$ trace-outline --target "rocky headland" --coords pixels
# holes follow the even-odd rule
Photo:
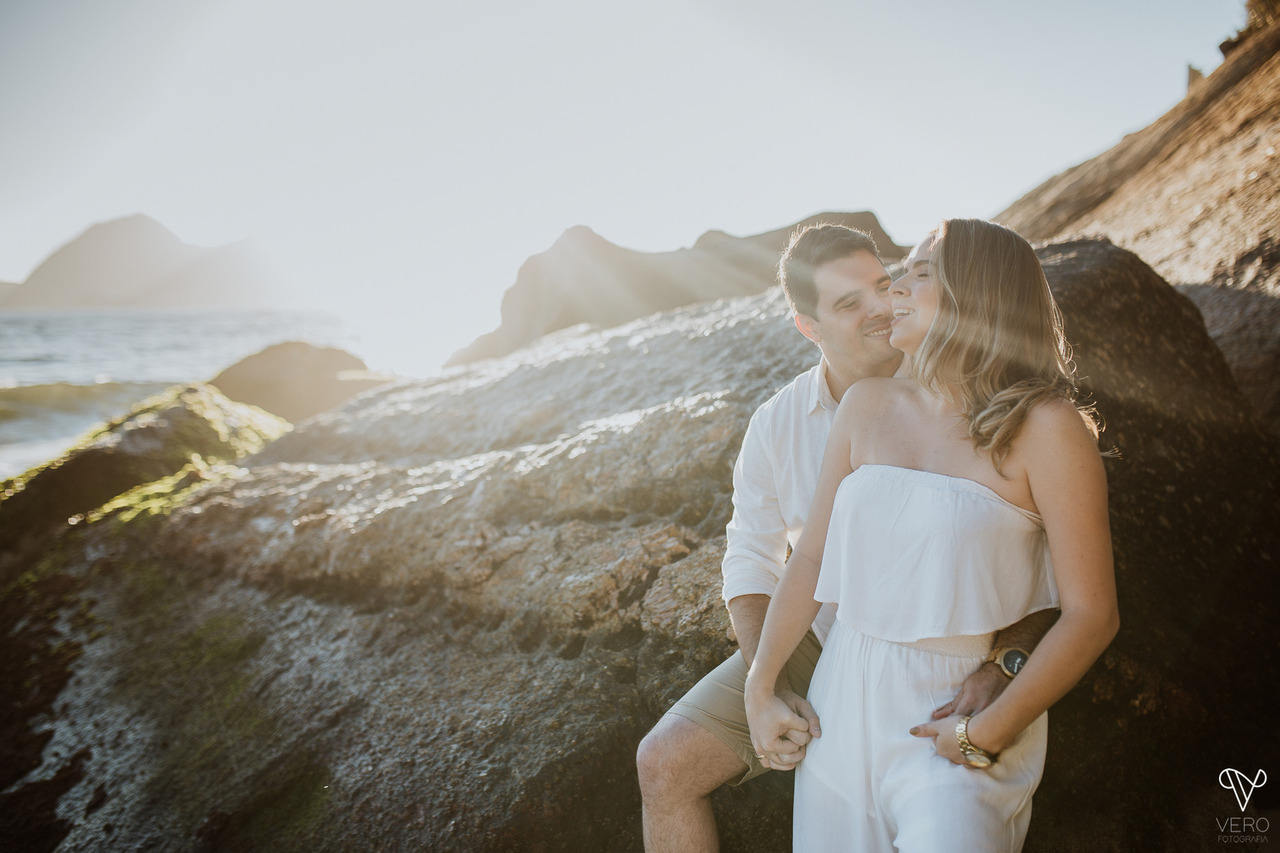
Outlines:
[[[282,308],[294,303],[264,256],[247,240],[214,248],[186,244],[158,222],[141,214],[96,224],[52,253],[21,284],[0,285],[0,310],[118,309],[123,308],[168,309],[209,309]]]
[[[791,325],[782,295],[761,281],[747,294],[708,293],[688,282],[685,307],[632,305],[642,316],[564,318],[505,337],[492,355],[428,379],[381,383],[292,425],[247,403],[257,379],[174,390],[109,425],[64,458],[4,484],[0,505],[0,629],[7,650],[0,664],[0,836],[20,849],[638,851],[641,845],[634,751],[642,735],[689,685],[736,648],[718,591],[734,458],[752,410],[818,355]],[[1218,778],[1222,768],[1275,768],[1280,751],[1269,713],[1280,633],[1276,595],[1280,454],[1259,386],[1271,387],[1275,279],[1274,254],[1240,260],[1275,236],[1274,223],[1234,232],[1241,243],[1189,243],[1204,258],[1182,258],[1126,227],[1146,212],[1132,201],[1176,180],[1205,199],[1205,217],[1259,216],[1276,197],[1231,200],[1276,177],[1270,154],[1243,173],[1195,169],[1193,152],[1232,169],[1267,146],[1246,139],[1275,115],[1275,29],[1261,26],[1179,105],[1172,126],[1049,182],[1001,216],[1035,235],[1086,385],[1103,418],[1122,630],[1101,660],[1053,710],[1047,775],[1036,797],[1028,851],[1200,850],[1215,846],[1221,818],[1241,814]],[[714,797],[726,851],[789,850],[790,778],[776,774]],[[646,277],[584,264],[576,286]],[[552,293],[556,263],[527,280],[529,293]],[[1261,787],[1247,814],[1275,814],[1274,788]],[[345,362],[305,355],[334,379]],[[1184,234],[1201,220],[1171,219]]]
[[[1226,355],[1235,379],[1276,434],[1280,435],[1280,189],[1280,17],[1251,10],[1254,27],[1235,42],[1218,70],[1191,86],[1184,100],[1153,124],[1130,135],[1105,153],[1049,179],[995,217],[1033,240],[1061,240],[1076,236],[1102,235],[1138,254],[1169,282],[1180,287],[1199,306],[1212,336]]]
[[[741,238],[718,231],[705,232],[692,247],[664,253],[643,253],[619,247],[582,225],[566,231],[549,250],[527,259],[502,300],[500,325],[453,355],[448,364],[462,364],[510,353],[547,334],[580,324],[607,328],[664,310],[714,299],[759,293],[776,284],[777,259],[795,228],[817,222],[839,223],[869,232],[887,262],[905,257],[908,248],[896,246],[871,212],[820,214],[781,229]]]

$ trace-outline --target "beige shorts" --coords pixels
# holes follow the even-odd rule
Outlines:
[[[689,719],[718,737],[740,757],[747,768],[743,775],[728,784],[738,785],[767,771],[756,756],[751,742],[744,704],[744,692],[747,667],[741,653],[736,653],[705,676],[678,701],[668,712]],[[786,671],[793,690],[805,696],[822,648],[815,635],[809,631],[786,664]]]

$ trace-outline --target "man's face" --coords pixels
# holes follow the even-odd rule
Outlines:
[[[891,309],[888,297],[891,278],[877,257],[869,251],[858,251],[851,255],[821,264],[813,271],[818,297],[815,316],[797,315],[797,324],[805,335],[818,344],[828,362],[838,373],[859,378],[874,375],[890,375],[902,355],[889,345]]]

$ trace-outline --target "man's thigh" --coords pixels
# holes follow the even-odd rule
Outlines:
[[[755,754],[746,717],[744,695],[747,666],[741,654],[735,653],[691,688],[668,712],[668,717],[675,715],[691,721],[712,735],[731,751],[741,762],[740,772],[727,780],[729,784],[738,785],[767,771]],[[787,673],[793,689],[802,696],[806,694],[821,648],[813,632],[808,632],[787,663]]]

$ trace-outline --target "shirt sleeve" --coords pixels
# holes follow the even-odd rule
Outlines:
[[[771,441],[766,421],[758,410],[749,423],[733,473],[733,515],[726,528],[727,548],[722,563],[722,595],[726,604],[735,597],[752,594],[772,595],[784,571],[788,543],[786,525],[781,512],[777,489]]]

